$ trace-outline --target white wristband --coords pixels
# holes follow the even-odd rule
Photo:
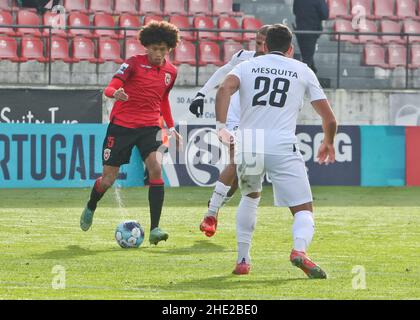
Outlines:
[[[224,123],[219,122],[221,121],[216,121],[216,130],[218,131],[222,129],[226,128],[226,124]]]

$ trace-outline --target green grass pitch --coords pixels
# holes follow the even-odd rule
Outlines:
[[[244,276],[231,275],[236,258],[235,215],[239,195],[221,211],[217,235],[208,239],[197,229],[212,189],[183,187],[179,188],[167,188],[161,227],[170,233],[169,241],[151,247],[148,242],[149,222],[147,188],[117,189],[110,190],[99,205],[92,229],[85,233],[79,229],[79,218],[90,190],[86,189],[41,190],[0,190],[0,299],[246,299],[420,299],[420,188],[313,187],[317,231],[308,254],[327,271],[328,280],[310,280],[298,269],[292,266],[288,260],[292,243],[291,234],[292,217],[288,210],[272,207],[272,188],[265,188],[253,241],[251,274]],[[114,231],[117,224],[125,219],[136,219],[145,227],[146,240],[139,249],[121,249],[114,241]],[[54,289],[53,284],[58,275],[53,268],[58,265],[65,271],[65,289]]]

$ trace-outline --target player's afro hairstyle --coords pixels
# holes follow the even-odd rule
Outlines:
[[[269,27],[267,32],[266,43],[267,47],[270,52],[274,51],[287,52],[291,45],[292,41],[292,33],[290,29],[286,25],[280,24],[275,24]]]
[[[169,48],[172,49],[176,48],[180,40],[179,29],[174,25],[165,21],[152,21],[141,29],[138,36],[139,40],[144,47],[154,44],[166,43]]]

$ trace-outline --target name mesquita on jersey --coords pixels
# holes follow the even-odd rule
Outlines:
[[[270,68],[259,67],[261,68],[252,68],[252,73],[266,74],[270,74],[283,76],[287,76],[298,79],[298,75],[297,72],[287,70],[283,70]]]

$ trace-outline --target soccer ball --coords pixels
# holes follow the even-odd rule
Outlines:
[[[126,221],[119,224],[116,229],[115,234],[115,238],[118,244],[123,248],[136,248],[140,246],[144,240],[144,230],[142,226],[138,222],[134,221]]]

